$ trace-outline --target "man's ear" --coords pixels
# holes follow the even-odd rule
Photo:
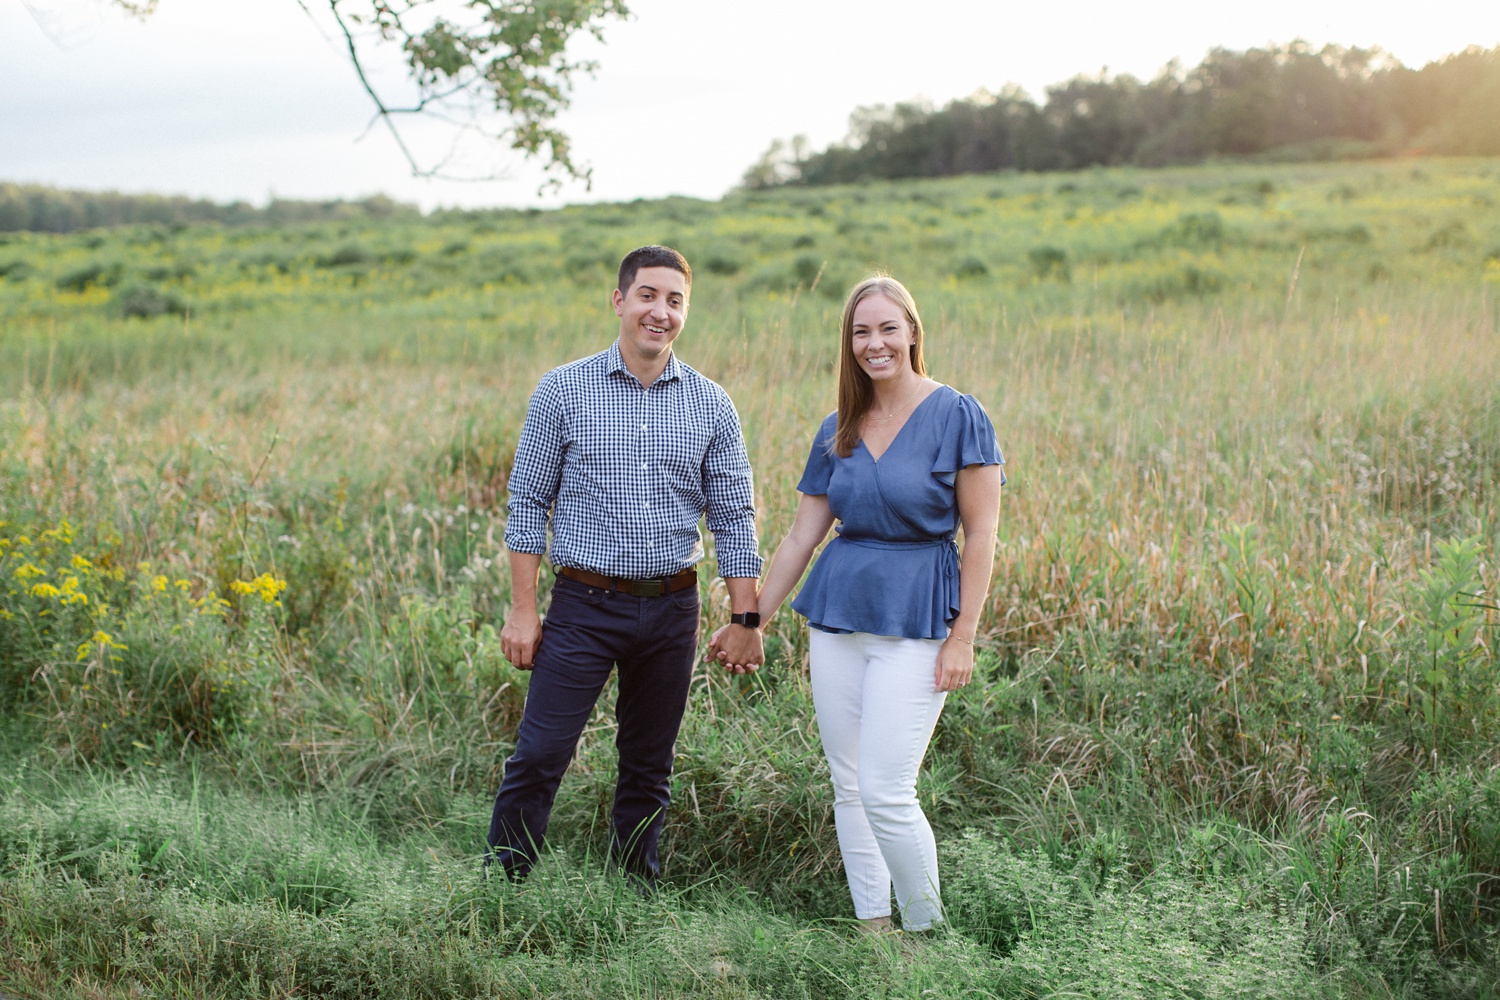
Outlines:
[[[617,316],[622,316],[623,310],[624,294],[617,288],[612,291],[611,301]]]

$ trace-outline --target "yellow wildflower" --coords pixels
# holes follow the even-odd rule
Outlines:
[[[88,640],[80,644],[78,648],[77,660],[82,661],[88,658],[90,650],[97,644],[102,652],[108,649],[117,649],[121,650],[128,649],[127,645],[116,641],[109,633],[99,630]]]
[[[30,593],[32,597],[49,598],[58,597],[61,593],[57,587],[47,583],[39,583],[34,585],[30,589]]]
[[[151,579],[150,586],[153,591],[161,592],[166,590],[168,585],[167,577],[163,575],[157,575]]]
[[[16,569],[13,575],[18,579],[23,581],[38,576],[43,576],[47,575],[47,570],[39,567],[30,562],[26,562]]]
[[[65,580],[61,590],[61,597],[63,605],[68,605],[80,603],[85,604],[89,603],[88,595],[79,591],[79,579],[74,576],[69,576]]]
[[[71,561],[71,565],[75,568],[85,572],[93,568],[93,563],[81,554],[75,554]]]
[[[236,593],[244,595],[256,594],[267,604],[277,603],[277,596],[288,587],[286,581],[276,577],[273,573],[267,572],[250,581],[235,581],[231,583],[231,589]]]

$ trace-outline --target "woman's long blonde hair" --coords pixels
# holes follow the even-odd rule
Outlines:
[[[857,284],[850,292],[844,307],[841,325],[841,340],[838,391],[837,427],[834,442],[834,451],[841,457],[849,457],[860,438],[859,426],[873,402],[874,393],[872,381],[855,360],[852,345],[854,312],[859,302],[874,294],[881,294],[902,308],[914,333],[914,341],[910,348],[911,367],[918,376],[927,377],[923,353],[924,328],[912,295],[897,279],[882,273],[876,273]]]

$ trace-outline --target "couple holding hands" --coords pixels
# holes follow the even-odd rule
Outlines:
[[[547,372],[531,398],[510,481],[506,538],[512,574],[512,609],[501,634],[509,662],[533,672],[517,740],[496,799],[486,855],[514,879],[524,878],[538,857],[555,793],[603,686],[616,667],[619,773],[612,817],[612,854],[628,873],[649,888],[661,873],[656,845],[670,798],[671,765],[697,651],[699,519],[705,516],[731,602],[731,623],[713,634],[706,658],[740,674],[763,664],[761,630],[781,608],[831,529],[838,528],[791,605],[810,626],[810,671],[818,728],[832,776],[836,830],[857,918],[874,930],[890,925],[892,888],[905,930],[927,930],[943,922],[935,842],[914,790],[918,771],[947,693],[967,685],[973,672],[975,635],[990,586],[1003,462],[992,423],[976,400],[926,376],[923,327],[911,294],[895,279],[876,275],[854,286],[842,311],[837,408],[813,435],[793,525],[762,576],[750,469],[737,414],[723,389],[679,360],[672,348],[687,318],[691,280],[689,263],[671,248],[648,245],[625,256],[612,297],[620,334],[609,350]],[[556,579],[545,624],[537,611],[537,584],[549,528]]]

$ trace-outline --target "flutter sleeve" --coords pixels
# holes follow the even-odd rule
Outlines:
[[[827,495],[834,466],[834,457],[832,448],[837,419],[837,414],[833,413],[826,418],[814,437],[803,475],[796,488],[799,493],[812,496]]]
[[[980,403],[972,395],[960,394],[946,420],[932,473],[947,484],[954,485],[957,471],[972,465],[1003,465],[1005,461],[1000,449],[993,424]],[[1002,469],[1002,485],[1006,478]]]

